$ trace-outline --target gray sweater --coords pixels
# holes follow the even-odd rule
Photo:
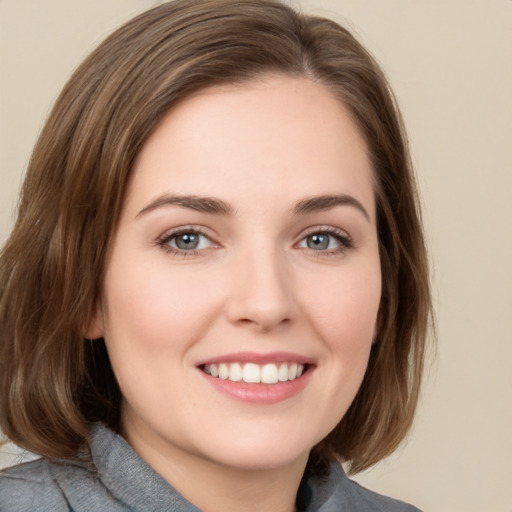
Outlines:
[[[69,461],[52,461],[41,459],[16,466],[0,472],[0,511],[5,512],[87,512],[160,512],[164,511],[181,512],[199,512],[198,508],[189,502],[138,456],[122,438],[101,424],[93,426],[90,447],[94,465]],[[314,477],[303,482],[299,491],[298,503],[304,503],[300,512],[419,512],[415,507],[369,491],[346,477],[340,465],[333,462],[328,477],[323,479]]]

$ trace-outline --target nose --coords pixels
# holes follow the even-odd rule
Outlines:
[[[292,279],[284,257],[279,255],[277,251],[268,251],[264,254],[261,250],[240,258],[234,269],[231,282],[231,287],[227,307],[227,314],[229,321],[238,325],[247,327],[259,332],[266,332],[289,323],[293,320],[296,309],[292,288]]]

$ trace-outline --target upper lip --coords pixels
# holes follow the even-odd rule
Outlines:
[[[198,362],[197,366],[225,363],[254,363],[260,365],[272,363],[297,363],[305,365],[309,365],[314,364],[314,359],[294,353],[281,351],[279,352],[264,353],[248,352],[243,352],[231,353],[213,357]]]

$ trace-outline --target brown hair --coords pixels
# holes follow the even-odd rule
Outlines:
[[[134,159],[163,116],[179,101],[201,88],[228,83],[241,83],[255,77],[274,73],[307,77],[325,84],[351,111],[367,142],[374,169],[383,288],[379,314],[379,329],[364,381],[351,407],[336,428],[313,452],[318,457],[338,455],[351,462],[352,471],[362,470],[394,451],[411,426],[419,392],[431,306],[427,263],[416,191],[400,115],[386,81],[377,64],[349,32],[331,20],[299,14],[285,5],[269,0],[176,0],[151,9],[121,27],[84,61],[64,88],[49,117],[34,150],[23,187],[16,225],[0,256],[0,394],[1,428],[12,441],[27,449],[49,457],[74,458],[86,440],[90,423],[99,420],[118,430],[121,396],[102,341],[84,340],[83,333],[92,317],[100,292],[107,252],[116,226]]]

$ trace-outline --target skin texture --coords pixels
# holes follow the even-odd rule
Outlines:
[[[104,337],[123,396],[122,433],[135,450],[155,469],[193,503],[205,510],[293,510],[296,492],[311,448],[330,432],[346,412],[362,381],[372,344],[381,292],[381,282],[371,167],[364,142],[347,110],[324,86],[304,78],[269,76],[247,84],[207,89],[186,100],[172,110],[148,140],[137,159],[104,279],[102,299],[89,336]],[[243,352],[249,358],[264,355],[272,359],[279,352],[311,361],[303,385],[289,396],[264,404],[223,393],[197,365],[213,359]],[[170,205],[162,195],[217,198],[227,212],[198,211],[182,200]],[[323,195],[350,195],[349,203],[297,212],[300,201]],[[199,246],[193,251],[180,250],[185,232],[199,235]],[[312,234],[327,232],[328,247],[320,249],[312,243]]]

